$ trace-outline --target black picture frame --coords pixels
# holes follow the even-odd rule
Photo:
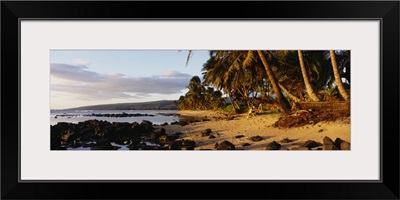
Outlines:
[[[322,199],[399,199],[399,65],[399,1],[1,1],[1,150],[1,199],[168,199]],[[174,182],[170,181],[124,182],[66,182],[49,183],[33,182],[19,182],[18,172],[19,154],[18,140],[20,103],[19,86],[19,25],[20,19],[181,19],[337,19],[341,20],[354,19],[381,19],[381,34],[381,101],[381,167],[382,180],[377,182],[360,181],[356,182],[289,182],[285,181],[265,182],[197,181]]]

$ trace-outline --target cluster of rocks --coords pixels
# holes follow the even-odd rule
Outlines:
[[[112,143],[120,145],[124,145],[131,150],[193,150],[196,142],[179,138],[182,133],[176,133],[172,135],[167,135],[165,129],[157,130],[156,132],[151,121],[144,120],[140,123],[135,122],[131,123],[123,122],[115,122],[111,123],[106,121],[98,120],[89,120],[75,124],[75,123],[60,122],[50,127],[51,131],[51,150],[66,150],[67,148],[90,147],[91,150],[116,150],[120,148],[119,146],[113,146]]]
[[[308,140],[304,142],[291,143],[296,141],[288,138],[285,138],[279,141],[280,142],[274,141],[271,142],[266,145],[265,150],[350,150],[350,143],[341,139],[342,138],[336,138],[335,141],[326,136],[323,139],[322,143],[311,140]],[[215,143],[214,149],[219,150],[237,150],[236,146],[228,140],[224,140],[223,142],[219,143]],[[201,132],[201,136],[204,137],[209,136],[210,139],[215,138],[214,135],[211,135],[212,133],[211,129],[207,129]],[[257,136],[252,136],[248,138],[250,140],[254,142],[258,142],[263,140],[262,136],[256,135]],[[251,146],[250,142],[241,144],[242,147]],[[285,148],[283,144],[287,144],[290,143],[291,149]],[[234,138],[239,139],[245,137],[244,135],[238,135]],[[210,149],[200,149],[203,150],[212,150]]]

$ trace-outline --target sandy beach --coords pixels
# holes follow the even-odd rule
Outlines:
[[[264,150],[270,142],[275,141],[281,144],[283,148],[290,149],[298,146],[298,144],[303,143],[308,140],[313,140],[322,143],[325,136],[327,136],[333,140],[340,138],[351,143],[350,125],[349,120],[337,120],[333,122],[319,122],[313,125],[311,124],[300,127],[286,128],[278,128],[273,126],[276,121],[281,117],[281,113],[258,115],[248,118],[246,114],[236,115],[234,119],[230,120],[226,120],[226,115],[220,112],[208,111],[183,111],[177,111],[182,117],[192,117],[208,119],[200,122],[192,122],[185,126],[177,125],[158,126],[159,129],[164,128],[167,134],[174,134],[178,132],[184,133],[180,137],[192,140],[196,142],[195,150],[208,149],[214,149],[215,144],[226,140],[234,144],[237,150]],[[211,136],[202,136],[202,130],[211,129]],[[286,143],[279,142],[284,138],[292,139],[292,142]],[[260,136],[262,140],[256,141],[250,140],[254,136]]]

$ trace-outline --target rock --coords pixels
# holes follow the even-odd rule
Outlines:
[[[278,142],[283,143],[288,143],[293,142],[293,140],[286,138],[285,138],[280,141]]]
[[[181,149],[184,150],[194,150],[196,143],[192,140],[182,139],[182,145]]]
[[[112,146],[110,142],[102,141],[103,142],[99,142],[92,146],[91,145],[91,150],[116,150],[120,148],[121,147],[113,146]]]
[[[177,121],[173,121],[175,122],[171,122],[171,125],[176,125],[180,123]]]
[[[320,146],[323,144],[313,141],[314,140],[309,140],[305,142],[300,146],[305,147],[307,147],[309,149]]]
[[[238,139],[246,136],[242,135],[238,135],[234,138]]]
[[[281,145],[275,141],[274,141],[270,143],[269,143],[266,148],[265,150],[279,150],[281,147]]]
[[[341,144],[340,149],[343,150],[351,150],[351,146],[349,142],[343,141]]]
[[[169,145],[169,149],[172,150],[181,150],[182,146],[182,140],[178,140],[171,142],[171,144]]]
[[[251,140],[255,142],[263,140],[262,137],[257,135],[258,136],[254,136],[250,137],[250,141]]]
[[[82,143],[78,141],[74,141],[72,145],[70,146],[73,148],[75,148],[82,147]]]
[[[132,143],[128,146],[129,150],[139,150],[140,146],[139,144]]]
[[[243,143],[242,145],[243,147],[252,145],[249,143]]]
[[[339,149],[340,149],[341,143],[344,142],[341,138],[336,138],[334,142],[334,145]]]
[[[182,121],[178,123],[180,124],[178,125],[185,126],[189,124],[187,121]]]
[[[162,149],[158,146],[151,146],[143,145],[142,147],[141,145],[141,150],[160,150]]]
[[[212,132],[211,129],[207,129],[201,132],[203,138],[204,137],[209,136],[211,133]]]
[[[336,147],[334,143],[329,137],[325,136],[323,139],[323,150],[338,150],[338,148]]]
[[[209,138],[210,139],[212,139],[217,138],[213,135],[210,135]]]
[[[175,132],[177,133],[173,134],[179,137],[181,135],[183,135],[183,133],[179,132]]]
[[[166,130],[163,128],[161,128],[160,133],[160,135],[165,135],[166,134]]]
[[[341,150],[350,150],[350,143],[341,139],[342,138],[336,138],[334,143],[337,148]]]
[[[220,144],[216,143],[216,149],[219,150],[235,150],[235,144],[234,146],[231,142],[224,140],[226,141],[221,142]]]
[[[321,129],[317,132],[323,132],[323,129]]]
[[[165,123],[161,124],[161,126],[167,126],[168,124],[166,121]]]
[[[297,146],[299,147],[293,147],[289,150],[311,150],[309,148],[301,146]]]

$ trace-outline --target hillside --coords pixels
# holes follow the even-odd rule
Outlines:
[[[173,101],[171,100],[161,100],[159,101],[146,102],[134,103],[126,103],[110,104],[96,105],[79,107],[66,109],[64,110],[176,110],[177,108]]]

